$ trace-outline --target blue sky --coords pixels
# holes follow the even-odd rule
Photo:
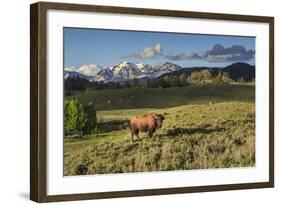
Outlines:
[[[200,66],[218,66],[220,67],[228,65],[234,62],[246,62],[253,65],[255,64],[255,37],[249,37],[228,36],[212,35],[186,34],[152,32],[126,31],[91,29],[64,28],[64,67],[73,67],[78,68],[84,65],[95,64],[95,65],[106,66],[114,65],[124,60],[137,63],[141,62],[155,65],[169,61],[185,67]]]

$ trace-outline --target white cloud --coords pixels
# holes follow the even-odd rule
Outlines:
[[[65,70],[68,71],[74,71],[84,74],[88,76],[93,76],[97,74],[102,68],[101,66],[94,64],[90,64],[88,65],[84,65],[78,68],[74,67],[65,67]]]
[[[65,67],[65,70],[68,71],[77,71],[77,68],[72,66],[73,67]]]
[[[134,57],[142,59],[151,59],[157,57],[157,56],[162,55],[162,48],[160,43],[155,44],[154,46],[145,48],[143,51],[136,52],[131,55],[133,57]]]
[[[86,75],[91,76],[93,76],[97,74],[102,68],[101,66],[94,64],[90,64],[88,65],[84,65],[79,68],[78,71],[79,72]]]

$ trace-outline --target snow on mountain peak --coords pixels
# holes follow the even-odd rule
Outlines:
[[[113,77],[116,78],[127,79],[131,79],[140,76],[142,73],[140,69],[136,66],[136,64],[125,61],[122,62],[113,67]]]
[[[64,78],[65,80],[70,79],[82,79],[86,80],[91,81],[90,77],[81,73],[75,71],[71,71],[65,70],[64,73]]]
[[[153,71],[153,67],[151,65],[142,63],[137,63],[136,66],[140,69],[142,73],[152,73]]]
[[[165,63],[154,67],[154,71],[165,71],[170,72],[180,70],[181,68],[180,66],[175,64],[171,62],[167,62]]]
[[[104,81],[111,80],[113,76],[112,71],[110,67],[108,67],[101,69],[97,74],[97,75],[92,78],[96,81]]]
[[[131,80],[134,78],[141,78],[145,77],[152,78],[158,77],[166,73],[172,72],[181,69],[181,67],[177,65],[170,62],[167,62],[163,64],[152,67],[151,65],[142,63],[132,63],[127,61],[123,61],[113,66],[103,68],[94,64],[91,64],[86,66],[82,66],[83,69],[78,69],[76,73],[76,71],[67,71],[65,68],[65,79],[72,78],[74,79],[79,78],[83,78],[92,81],[102,82],[119,81]]]

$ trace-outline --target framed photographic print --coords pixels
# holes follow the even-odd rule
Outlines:
[[[38,202],[108,198],[228,190],[274,187],[274,18],[270,17],[133,8],[39,2],[31,5],[30,33],[31,95],[30,185],[31,199]]]

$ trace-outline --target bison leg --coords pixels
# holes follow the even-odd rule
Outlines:
[[[135,130],[131,130],[131,134],[132,142],[134,142],[134,136],[136,136],[138,140],[140,140],[139,136],[138,133],[139,135],[139,130],[137,129]]]
[[[133,143],[134,141],[134,131],[132,129],[130,133],[132,141]]]
[[[136,133],[135,134],[135,135],[140,142],[141,140],[139,136],[139,130],[138,129]]]
[[[149,138],[153,138],[152,137],[155,131],[155,129],[150,129],[148,134]]]

